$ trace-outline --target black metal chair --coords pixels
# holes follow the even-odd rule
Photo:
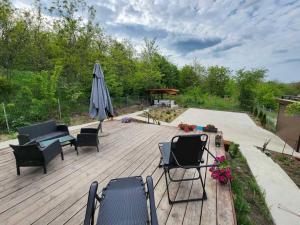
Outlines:
[[[110,181],[106,188],[103,189],[101,197],[97,195],[98,182],[93,182],[90,187],[84,223],[84,225],[94,225],[95,220],[94,217],[97,200],[100,204],[99,211],[96,225],[122,225],[145,224],[158,225],[154,196],[153,180],[149,175],[146,179],[148,193],[146,192],[142,177],[138,176],[135,177],[131,177],[114,179]],[[150,220],[149,218],[147,206],[147,197],[149,197],[150,205]]]
[[[63,152],[60,144],[59,141],[56,141],[44,148],[41,148],[38,143],[34,143],[23,145],[10,145],[11,148],[13,148],[13,152],[16,160],[17,175],[20,175],[20,167],[24,167],[41,166],[44,168],[44,172],[46,175],[47,171],[46,166],[53,158],[59,154],[61,154],[61,157],[63,161],[64,159]]]
[[[77,147],[86,147],[84,146],[96,147],[98,152],[99,152],[99,138],[98,136],[99,130],[103,129],[101,127],[101,122],[98,126],[98,128],[81,128],[80,134],[77,135],[77,143],[76,141]],[[78,155],[78,150],[77,153]]]
[[[175,203],[186,202],[191,201],[206,200],[207,196],[205,190],[205,182],[202,177],[200,170],[201,168],[210,167],[214,166],[214,164],[208,165],[207,161],[205,166],[200,164],[204,164],[203,155],[204,151],[207,151],[209,155],[216,159],[214,155],[210,152],[206,146],[208,139],[208,135],[204,134],[193,134],[191,135],[179,135],[172,138],[171,142],[167,142],[159,143],[159,148],[162,156],[161,159],[161,166],[163,167],[164,171],[167,188],[168,198],[170,204]],[[196,180],[200,179],[203,190],[203,194],[201,198],[196,198],[180,200],[171,200],[169,192],[169,187],[168,176],[171,182],[178,182]],[[192,169],[196,169],[198,172],[198,176],[192,178],[178,179],[173,179],[170,174],[170,170],[175,168]]]

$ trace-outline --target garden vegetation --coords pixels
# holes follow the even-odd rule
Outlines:
[[[299,84],[285,84],[275,81],[265,81],[267,71],[263,69],[246,70],[242,69],[234,72],[229,68],[221,66],[214,66],[204,67],[197,60],[191,65],[186,65],[181,68],[171,62],[161,54],[155,40],[145,39],[142,50],[138,52],[129,40],[118,40],[107,35],[95,19],[96,12],[93,6],[88,6],[84,0],[53,0],[49,7],[45,7],[40,0],[35,0],[33,9],[18,9],[13,6],[10,0],[1,0],[0,6],[0,103],[4,104],[9,118],[8,123],[14,129],[19,126],[41,120],[52,118],[58,118],[58,104],[63,112],[63,117],[68,119],[72,112],[87,111],[89,102],[93,64],[99,62],[104,70],[105,78],[114,102],[120,97],[133,96],[144,96],[147,89],[163,87],[176,88],[180,89],[180,94],[176,99],[179,105],[228,110],[251,110],[254,104],[260,104],[274,110],[277,106],[275,98],[283,94],[299,94]],[[6,122],[1,109],[0,118],[0,124],[1,132],[5,130]]]

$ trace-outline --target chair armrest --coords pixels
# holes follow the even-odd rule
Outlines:
[[[93,133],[82,133],[77,135],[77,145],[80,146],[97,146],[99,142],[98,135],[99,134]]]
[[[69,134],[68,126],[63,124],[59,125],[56,126],[58,131],[64,131],[68,133]]]
[[[98,131],[100,131],[96,128],[81,128],[80,133],[93,133],[98,134]]]
[[[84,221],[84,225],[89,225],[94,224],[95,205],[95,200],[98,199],[97,192],[98,187],[98,183],[99,182],[95,181],[91,184],[89,191],[88,200],[86,208],[85,218]]]
[[[57,140],[55,141],[46,147],[44,148],[40,148],[40,150],[41,150],[46,163],[47,163],[53,159],[54,157],[62,152],[62,148],[59,141]]]
[[[19,145],[23,145],[31,141],[30,140],[30,139],[28,134],[21,134],[17,135],[17,136],[19,143]]]
[[[150,211],[151,221],[151,225],[158,225],[158,221],[157,217],[155,204],[154,193],[153,181],[151,176],[147,176],[146,180],[150,204]]]

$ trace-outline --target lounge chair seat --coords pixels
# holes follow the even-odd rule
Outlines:
[[[134,225],[149,224],[150,220],[149,219],[147,207],[147,195],[142,177],[128,177],[124,178],[114,179],[110,181],[106,188],[103,189],[101,198],[96,194],[98,185],[98,182],[93,182],[90,189],[84,225],[89,225],[94,224],[93,217],[94,219],[95,203],[96,198],[100,203],[97,225]],[[151,177],[147,177],[148,197],[149,195],[150,202],[151,224],[154,225],[158,225],[155,207],[153,187],[153,182]]]

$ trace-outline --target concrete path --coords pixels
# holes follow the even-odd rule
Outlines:
[[[284,142],[278,137],[272,133],[257,126],[246,113],[238,113],[219,111],[198,109],[190,108],[173,121],[171,125],[176,126],[181,122],[192,124],[201,125],[213,124],[221,130],[223,131],[223,135],[226,140],[230,140],[240,144],[240,148],[247,161],[252,172],[261,188],[266,192],[266,201],[269,207],[274,220],[277,225],[300,225],[300,190],[278,164],[274,163],[272,159],[259,151],[254,145],[262,146],[262,145],[266,139],[271,138],[271,141],[267,148],[276,151],[281,152],[284,145]],[[292,149],[288,146],[285,152],[291,153]],[[280,208],[286,208],[284,210]]]
[[[143,114],[144,111],[148,111],[146,110],[148,109],[141,111],[139,111],[132,113],[124,115],[120,115],[120,116],[114,118],[114,119],[119,120],[120,120],[125,117],[129,117],[137,120],[147,122],[148,120],[148,118],[141,116],[139,115]],[[160,125],[171,126],[170,123],[165,122],[161,121],[160,120]],[[150,119],[150,123],[152,123],[152,119]]]

